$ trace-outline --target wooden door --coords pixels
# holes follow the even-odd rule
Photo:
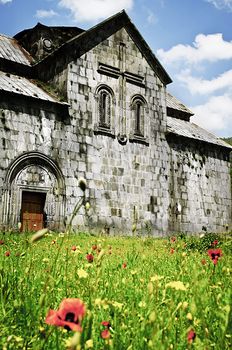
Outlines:
[[[42,229],[44,226],[44,206],[46,197],[46,193],[36,192],[23,191],[22,194],[22,231],[36,231]]]

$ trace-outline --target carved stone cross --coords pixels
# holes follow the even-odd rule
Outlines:
[[[125,134],[126,128],[126,84],[127,82],[144,88],[144,77],[134,73],[126,71],[126,45],[123,43],[119,43],[119,67],[114,67],[106,64],[100,63],[98,67],[98,72],[114,78],[119,79],[119,99],[120,121],[120,133],[121,135]]]

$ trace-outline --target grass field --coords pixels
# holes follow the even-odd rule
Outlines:
[[[201,238],[188,237],[181,235],[165,239],[121,237],[98,237],[85,234],[67,235],[48,233],[39,240],[31,242],[31,234],[0,234],[0,273],[1,283],[0,306],[0,348],[5,349],[116,349],[120,350],[161,349],[215,349],[222,350],[231,348],[231,259],[231,250],[232,242],[229,234],[225,237],[208,234]],[[82,332],[69,330],[81,328]]]

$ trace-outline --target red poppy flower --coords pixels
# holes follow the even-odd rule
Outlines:
[[[4,243],[4,241],[2,240],[0,240],[0,245],[3,245]]]
[[[106,329],[101,332],[101,337],[104,339],[109,339],[110,337],[110,333],[108,329]]]
[[[170,250],[170,254],[173,254],[175,251],[172,247]]]
[[[220,249],[209,249],[208,252],[208,254],[211,260],[213,261],[214,265],[216,265],[218,261],[218,260],[222,255],[222,250]]]
[[[196,332],[195,334],[194,330],[191,329],[188,333],[187,335],[187,339],[189,343],[192,343],[194,340],[196,336]]]
[[[92,263],[94,259],[94,256],[90,253],[91,254],[87,254],[86,258],[89,263]]]
[[[170,240],[172,242],[170,243],[175,243],[176,241],[176,237],[174,236],[172,236]]]
[[[97,250],[97,245],[95,243],[92,247],[92,250]]]
[[[127,263],[125,261],[122,265],[122,267],[124,270],[127,266]]]
[[[212,242],[212,246],[217,246],[218,244],[218,240],[215,240]]]
[[[5,256],[10,256],[10,251],[6,251],[5,254]]]
[[[77,249],[75,245],[73,246],[72,246],[71,250],[73,251],[77,251],[75,250]]]
[[[101,324],[106,327],[109,328],[110,326],[110,322],[108,321],[102,321]]]
[[[53,310],[49,310],[49,311],[46,317],[45,322],[50,325],[58,326],[63,327],[68,330],[78,331],[82,331],[81,324],[81,322],[85,313],[85,306],[83,302],[79,299],[75,298],[67,298],[62,301],[58,310],[58,311]]]

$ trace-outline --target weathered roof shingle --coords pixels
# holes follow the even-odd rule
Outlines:
[[[195,124],[187,121],[178,119],[171,117],[167,117],[167,132],[176,134],[176,135],[205,142],[232,149],[232,146],[231,146],[211,133]]]
[[[29,53],[25,50],[18,44],[17,40],[0,34],[0,58],[17,63],[30,66],[33,60]]]
[[[0,71],[0,91],[4,91],[16,94],[43,100],[57,103],[60,102],[56,100],[44,91],[31,81],[28,79],[15,75],[3,72]]]
[[[166,106],[169,108],[183,112],[189,114],[191,116],[195,114],[191,111],[175,97],[168,92],[166,92]]]

